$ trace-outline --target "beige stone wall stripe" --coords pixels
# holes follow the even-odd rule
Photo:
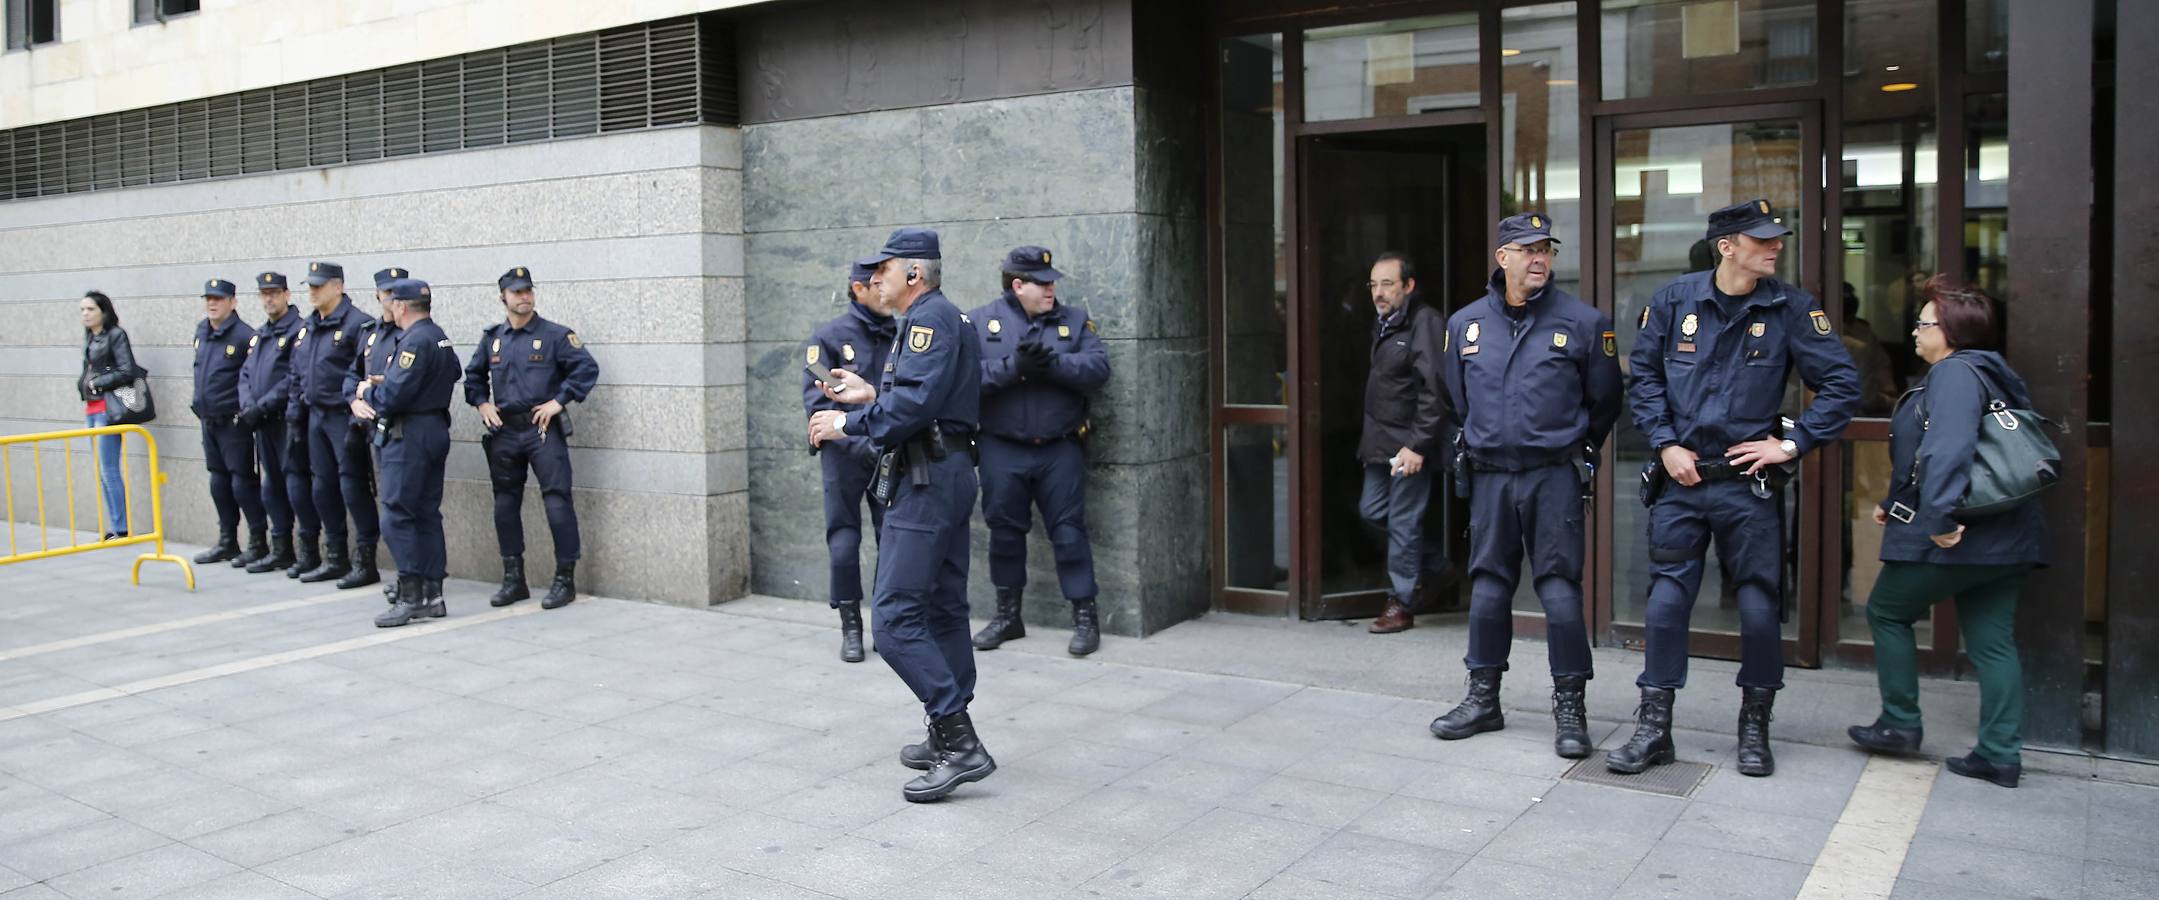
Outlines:
[[[1872,898],[1886,900],[1893,892],[1898,875],[1919,824],[1940,767],[1938,762],[1872,755],[1800,891],[1799,898]]]
[[[357,588],[351,590],[313,597],[278,602],[87,635],[7,650],[0,650],[0,662],[99,644],[163,633],[254,616],[309,607],[380,594],[378,588]]]
[[[404,640],[539,612],[538,605],[527,604],[464,617],[435,620],[331,643],[260,656],[35,702],[0,707],[0,722],[61,710],[148,692]]]

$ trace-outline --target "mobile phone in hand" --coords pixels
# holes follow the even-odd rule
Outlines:
[[[844,390],[844,382],[833,377],[828,369],[821,369],[818,365],[811,363],[806,363],[803,370],[815,381],[836,392]]]

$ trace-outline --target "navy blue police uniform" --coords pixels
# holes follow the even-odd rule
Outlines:
[[[1029,315],[1010,287],[1012,277],[1050,285],[1064,276],[1051,265],[1051,252],[1039,246],[1021,246],[1009,251],[1001,266],[1002,296],[970,312],[982,353],[980,471],[983,516],[989,532],[990,579],[998,595],[998,615],[974,638],[977,649],[993,649],[1007,639],[1023,636],[1022,591],[1027,580],[1026,541],[1034,507],[1039,507],[1051,543],[1061,592],[1073,606],[1076,625],[1072,651],[1082,656],[1098,645],[1095,603],[1098,591],[1090,540],[1085,521],[1086,460],[1084,443],[1089,427],[1089,397],[1102,389],[1111,374],[1108,355],[1085,309],[1057,301],[1041,315]]]
[[[1655,451],[1645,475],[1651,489],[1648,534],[1651,581],[1645,617],[1645,669],[1637,681],[1668,727],[1671,693],[1686,684],[1688,628],[1712,538],[1726,579],[1734,586],[1740,617],[1742,661],[1736,680],[1743,690],[1741,766],[1743,774],[1768,775],[1766,724],[1769,704],[1784,680],[1781,647],[1783,469],[1765,464],[1753,475],[1724,464],[1727,449],[1743,442],[1777,438],[1788,376],[1794,369],[1816,397],[1783,438],[1798,456],[1838,439],[1861,403],[1858,371],[1814,296],[1772,277],[1761,277],[1746,296],[1727,296],[1716,288],[1714,269],[1682,276],[1656,292],[1644,311],[1629,362],[1633,381],[1627,393],[1634,422]],[[1709,216],[1708,241],[1740,235],[1768,241],[1791,232],[1775,220],[1766,199],[1720,209]],[[1657,456],[1673,445],[1698,453],[1701,482],[1690,488],[1668,478]],[[1749,751],[1749,709],[1759,704],[1759,755]],[[1630,766],[1658,759],[1629,753],[1612,759]]]
[[[260,493],[268,522],[273,551],[270,558],[250,564],[246,571],[257,574],[284,569],[296,563],[292,545],[294,522],[311,543],[320,528],[309,492],[302,458],[298,473],[293,472],[285,415],[289,392],[291,343],[303,317],[289,304],[281,317],[266,321],[257,331],[239,376],[240,419],[250,430],[261,477]],[[263,272],[254,281],[257,292],[288,290],[287,277],[277,272]]]
[[[872,603],[876,651],[911,689],[931,719],[931,740],[903,751],[903,761],[931,770],[902,790],[908,801],[938,800],[963,782],[986,777],[995,767],[975,736],[968,710],[977,677],[968,630],[967,584],[971,547],[970,518],[978,485],[971,446],[979,421],[981,350],[967,317],[937,288],[918,296],[895,324],[896,335],[874,403],[847,411],[841,431],[868,438],[879,451],[904,461],[907,469],[893,492],[881,529]],[[937,232],[904,227],[894,232],[874,259],[941,260]]]
[[[451,341],[431,317],[423,316],[399,333],[384,380],[368,391],[368,399],[384,425],[375,430],[381,449],[383,507],[392,554],[398,565],[398,604],[376,620],[379,626],[403,625],[416,618],[444,616],[440,584],[446,577],[446,550],[441,511],[449,441],[449,409],[459,376],[459,361]],[[432,289],[425,281],[403,279],[392,285],[393,300],[429,300]]]
[[[1569,718],[1593,669],[1583,606],[1586,500],[1595,457],[1617,419],[1622,399],[1614,330],[1609,317],[1549,282],[1531,292],[1521,306],[1509,305],[1505,269],[1493,272],[1484,296],[1452,314],[1443,343],[1443,373],[1461,444],[1463,477],[1470,501],[1470,638],[1464,666],[1496,688],[1499,673],[1507,670],[1513,632],[1512,598],[1520,581],[1526,548],[1531,582],[1545,615],[1548,662],[1559,700],[1559,735],[1572,738],[1558,749],[1563,757],[1587,754],[1586,724]],[[1550,220],[1538,211],[1507,217],[1499,226],[1500,246],[1530,246],[1552,240]],[[1489,713],[1493,729],[1500,725],[1495,697]]]
[[[206,318],[198,323],[193,340],[193,369],[194,391],[191,408],[200,422],[204,457],[220,531],[219,545],[195,560],[200,563],[221,562],[241,556],[234,537],[243,512],[255,546],[260,548],[265,524],[252,436],[238,418],[242,410],[239,389],[240,373],[255,343],[255,331],[234,313],[217,325]],[[211,279],[204,284],[203,296],[234,300],[237,286],[223,279]]]
[[[368,392],[362,385],[378,384],[384,376],[398,339],[399,331],[385,304],[383,318],[372,320],[360,332],[361,346],[343,380],[342,394],[348,410],[356,399],[363,399]],[[354,458],[362,461],[370,487],[379,486],[380,451],[372,442],[373,422],[354,414],[351,420],[354,441],[362,448],[355,451]],[[380,578],[376,570],[375,544],[363,538],[354,548],[351,571],[336,584],[341,590],[374,583]],[[378,296],[409,276],[410,272],[397,266],[377,271],[373,277]],[[384,586],[386,598],[395,603],[395,580]]]
[[[863,599],[860,565],[863,503],[875,473],[878,454],[870,439],[863,436],[830,441],[811,451],[820,457],[829,570],[828,604],[836,610]],[[851,299],[847,311],[815,329],[804,351],[806,364],[827,372],[835,367],[860,374],[869,382],[881,379],[895,332],[895,320]],[[806,371],[802,377],[805,414],[847,407],[827,397]],[[850,266],[849,283],[867,284],[876,266],[867,260]],[[869,504],[873,535],[882,525],[885,508],[875,502]]]
[[[345,515],[349,513],[356,543],[372,547],[379,538],[379,520],[369,474],[365,434],[355,429],[344,387],[345,378],[362,348],[364,329],[373,319],[353,305],[349,296],[341,295],[336,306],[326,315],[314,309],[307,313],[294,342],[288,420],[307,420],[304,439],[313,476],[313,499],[324,528],[325,552],[322,566],[301,576],[302,581],[338,580],[350,572]],[[312,262],[306,281],[312,287],[343,278],[343,267],[330,262]]]
[[[482,443],[490,471],[495,526],[500,553],[505,559],[505,591],[514,565],[518,594],[524,593],[522,559],[525,549],[522,506],[528,470],[538,479],[554,549],[557,586],[551,589],[549,607],[558,606],[574,597],[573,567],[581,557],[581,537],[573,499],[573,474],[566,440],[574,431],[567,407],[588,397],[599,376],[599,366],[576,331],[535,314],[522,327],[502,321],[486,327],[465,367],[464,400],[474,407],[493,402],[503,425],[484,434]],[[500,292],[532,289],[530,270],[520,266],[506,272],[497,280]],[[532,411],[552,399],[565,408],[543,430],[534,424]],[[498,594],[496,598],[506,604],[517,594]]]

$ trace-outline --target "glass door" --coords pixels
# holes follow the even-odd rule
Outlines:
[[[1713,267],[1716,253],[1704,236],[1708,212],[1736,202],[1766,197],[1794,230],[1780,261],[1779,278],[1819,294],[1821,189],[1819,118],[1812,103],[1771,105],[1612,117],[1599,121],[1600,158],[1611,166],[1599,198],[1602,237],[1594,248],[1609,294],[1599,300],[1618,325],[1619,356],[1625,369],[1645,304],[1658,289],[1683,274]],[[1653,457],[1645,437],[1624,413],[1614,433],[1605,495],[1614,501],[1598,505],[1611,534],[1611,552],[1599,556],[1600,581],[1611,588],[1597,603],[1597,624],[1606,641],[1639,648],[1648,593],[1647,512],[1634,497],[1639,475]],[[1784,639],[1789,663],[1816,664],[1817,605],[1821,516],[1816,459],[1810,457],[1783,496],[1786,523]],[[1691,654],[1736,659],[1739,650],[1737,601],[1712,548],[1692,618]],[[1786,392],[1785,415],[1795,415],[1806,400],[1795,374]]]

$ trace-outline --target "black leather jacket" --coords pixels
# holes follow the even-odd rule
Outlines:
[[[112,388],[125,383],[134,377],[136,362],[127,333],[116,326],[93,334],[86,334],[83,368],[78,381],[78,390],[81,400],[87,401],[98,399]]]

